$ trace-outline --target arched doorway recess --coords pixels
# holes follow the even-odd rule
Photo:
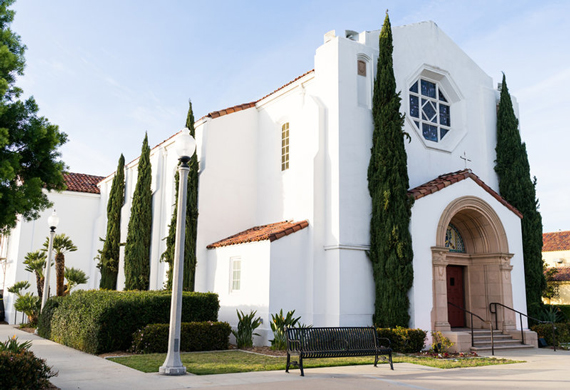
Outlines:
[[[432,329],[438,331],[450,331],[452,326],[449,321],[448,297],[449,279],[447,274],[448,266],[452,267],[455,276],[458,268],[463,269],[464,308],[482,317],[488,322],[492,319],[488,308],[490,302],[500,302],[512,308],[513,304],[511,277],[512,268],[510,261],[514,254],[509,254],[507,237],[502,222],[491,206],[480,198],[466,196],[457,199],[450,203],[441,215],[437,228],[436,239],[436,246],[432,247],[433,293]],[[446,232],[451,223],[461,235],[464,246],[464,252],[453,252],[446,244]],[[499,313],[499,326],[504,330],[515,329],[515,315]],[[489,326],[474,317],[474,328],[480,328]],[[468,316],[464,324],[470,326],[470,320]],[[455,277],[450,282],[455,283]]]

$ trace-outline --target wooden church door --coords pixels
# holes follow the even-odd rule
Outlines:
[[[463,308],[465,307],[464,290],[464,284],[463,269],[464,267],[452,265],[448,265],[446,268],[447,280],[447,297],[448,301],[455,305]],[[458,308],[448,304],[448,320],[451,327],[465,327],[465,312]]]

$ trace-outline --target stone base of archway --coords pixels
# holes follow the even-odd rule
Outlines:
[[[470,329],[463,329],[459,330],[455,329],[456,330],[442,331],[441,334],[449,339],[454,345],[448,349],[449,352],[456,353],[462,352],[467,353],[472,350],[472,341]],[[529,330],[524,330],[524,344],[530,347],[538,348],[538,338],[536,333]],[[495,344],[497,349],[507,349],[510,347],[521,347],[521,345],[517,343],[507,344],[503,341],[497,338]],[[511,336],[512,340],[517,340],[521,341],[522,336],[520,330],[511,330],[502,332],[503,335]],[[483,331],[483,329],[479,329],[479,331]]]

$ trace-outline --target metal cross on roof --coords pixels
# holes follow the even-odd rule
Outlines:
[[[466,155],[466,153],[464,150],[464,155],[459,157],[465,161],[465,169],[467,169],[467,163],[473,161],[469,159],[468,159]]]

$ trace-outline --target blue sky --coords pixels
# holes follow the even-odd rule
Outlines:
[[[519,102],[522,136],[527,145],[533,175],[538,177],[538,192],[545,231],[570,230],[570,180],[567,148],[570,143],[570,128],[567,117],[568,102],[564,97],[570,90],[570,1],[443,0],[437,1],[332,1],[313,0],[278,2],[263,1],[101,0],[19,0],[13,7],[17,13],[12,28],[27,46],[25,75],[17,82],[27,95],[33,95],[39,104],[40,113],[69,135],[69,142],[61,149],[63,159],[72,171],[106,176],[115,170],[121,152],[128,162],[137,157],[146,130],[151,145],[156,145],[184,126],[188,101],[191,97],[196,118],[222,108],[256,100],[312,68],[315,50],[323,43],[323,33],[335,29],[339,34],[346,30],[364,31],[380,29],[388,8],[393,27],[432,19],[496,82],[500,81],[502,71],[506,72],[509,89]]]

